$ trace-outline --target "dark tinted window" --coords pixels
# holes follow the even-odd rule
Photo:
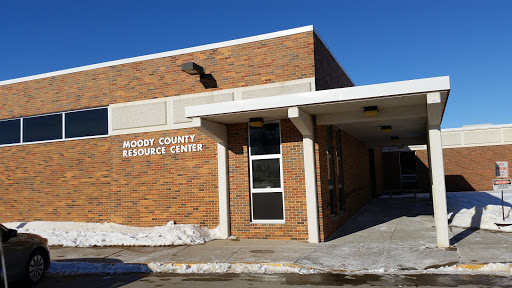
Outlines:
[[[253,188],[281,188],[280,169],[280,163],[278,158],[275,159],[268,159],[252,160],[252,170],[253,184]]]
[[[273,193],[252,193],[253,201],[253,220],[284,220],[283,205],[283,200],[281,192],[277,192]]]
[[[20,134],[21,136],[20,127],[21,123],[20,119],[16,119],[12,120],[0,121],[0,145],[5,144],[21,143],[20,142]]]
[[[65,114],[65,137],[68,138],[82,137],[100,135],[108,135],[108,108],[100,108],[102,109],[87,110],[83,111],[71,112]]]
[[[280,154],[280,134],[279,123],[270,123],[265,125],[262,127],[256,128],[250,127],[250,135],[251,155],[261,155],[276,154]]]
[[[23,141],[26,142],[42,141],[47,140],[62,139],[62,114],[55,114],[53,115],[49,115],[36,117],[26,118],[23,119]]]

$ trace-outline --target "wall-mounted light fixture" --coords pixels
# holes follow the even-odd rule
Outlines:
[[[400,141],[399,136],[393,136],[390,138],[392,143],[399,143]]]
[[[250,118],[249,125],[251,127],[256,128],[263,127],[263,122],[264,124],[263,118],[258,117],[256,118]]]
[[[182,63],[181,70],[191,75],[201,75],[205,74],[204,72],[204,68],[197,64],[193,62],[187,62],[183,64]]]
[[[377,116],[379,111],[378,106],[368,106],[364,107],[364,115],[367,117],[373,117]]]
[[[386,126],[380,126],[382,134],[383,133],[391,133],[392,131],[392,126],[388,125],[384,125]]]

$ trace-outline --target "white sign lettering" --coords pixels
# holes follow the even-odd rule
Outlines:
[[[156,142],[156,139],[143,139],[127,141],[123,141],[123,157],[135,157],[139,156],[162,155],[169,153],[173,154],[180,153],[196,152],[203,151],[203,144],[195,143],[196,134],[190,135],[167,137],[159,138]]]

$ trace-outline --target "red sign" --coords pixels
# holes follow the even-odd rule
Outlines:
[[[507,190],[512,190],[512,180],[510,179],[494,179],[493,182],[493,189],[494,191]]]
[[[495,167],[496,171],[496,177],[503,178],[507,178],[509,177],[508,168],[508,161],[496,161]]]

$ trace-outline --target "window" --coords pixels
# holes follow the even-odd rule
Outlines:
[[[252,222],[257,223],[284,223],[284,199],[282,173],[282,161],[281,148],[280,127],[280,123],[267,123],[260,127],[249,127],[249,144],[250,180],[251,202],[251,210]]]
[[[341,139],[341,133],[340,129],[336,127],[335,129],[336,133],[336,138],[335,140],[336,144],[337,174],[337,182],[338,198],[339,212],[343,212],[344,208],[343,195],[343,169],[342,160]]]
[[[26,143],[67,139],[108,135],[108,108],[105,107],[101,108],[94,108],[90,109],[56,113],[45,115],[41,115],[5,120],[0,120],[0,145],[22,144]]]
[[[6,120],[0,121],[0,145],[7,144],[21,143],[21,120],[19,119],[15,119],[11,120]]]
[[[29,142],[42,141],[49,140],[62,139],[62,114],[56,114],[41,116],[31,117],[23,119],[23,142]]]
[[[101,109],[96,109],[68,112],[65,113],[65,138],[71,138],[92,136],[101,135],[108,135],[108,108],[99,108]]]
[[[334,185],[335,181],[334,176],[335,178],[335,168],[333,155],[334,155],[333,147],[332,142],[333,142],[332,131],[332,126],[326,126],[326,140],[327,148],[326,146],[327,154],[327,163],[329,187],[329,203],[331,215],[333,217],[337,215],[337,204],[335,190]]]

